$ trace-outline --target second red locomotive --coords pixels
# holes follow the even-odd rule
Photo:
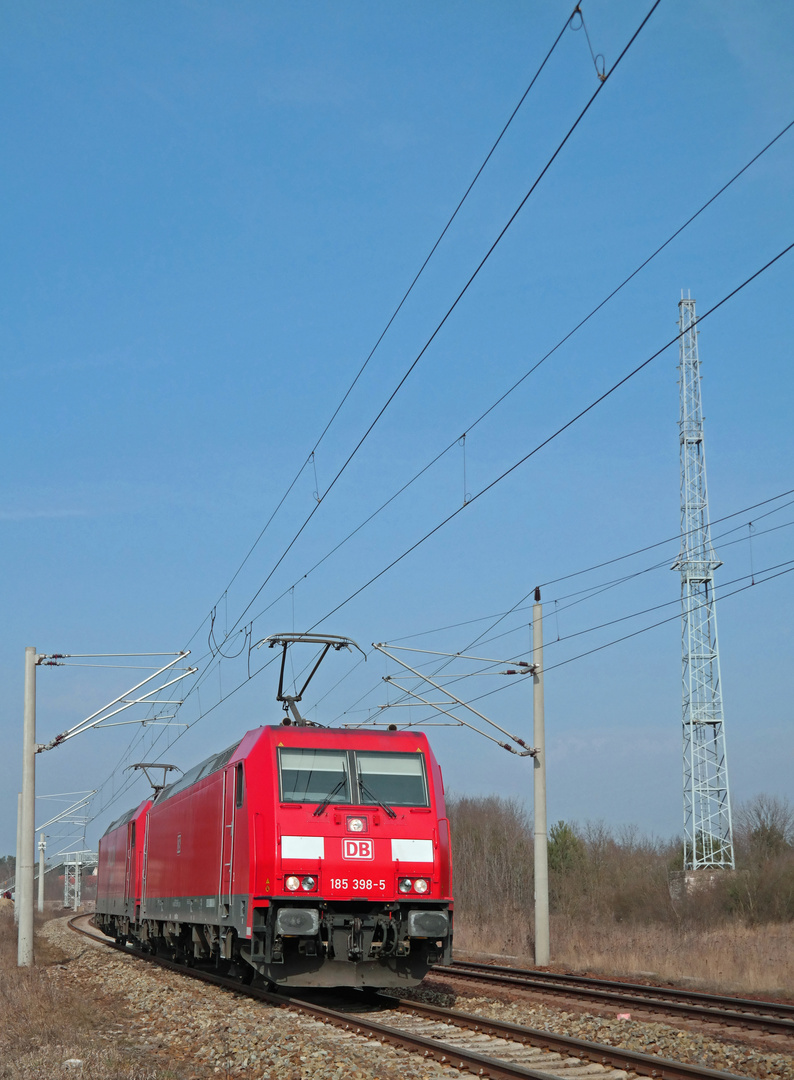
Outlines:
[[[282,725],[254,730],[223,752],[203,762],[112,825],[100,842],[96,923],[116,939],[131,939],[189,962],[210,961],[220,967],[234,966],[278,985],[404,986],[419,983],[431,964],[451,963],[452,919],[450,836],[440,770],[423,733],[328,729],[311,726]]]

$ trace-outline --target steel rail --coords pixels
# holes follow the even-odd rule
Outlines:
[[[794,1004],[728,995],[717,995],[703,991],[689,990],[680,988],[579,975],[569,973],[559,974],[545,970],[518,968],[501,965],[455,960],[452,967],[461,966],[478,970],[495,971],[511,975],[527,975],[547,981],[564,981],[573,984],[606,988],[625,989],[678,1000],[714,1005],[740,1006],[748,1011],[794,1019]]]
[[[114,942],[75,925],[82,915],[68,921],[71,928],[123,954],[152,962],[165,969],[278,1007],[307,1014],[321,1021],[365,1037],[374,1037],[398,1048],[421,1051],[426,1058],[497,1080],[560,1080],[553,1072],[538,1070],[494,1058],[370,1020],[358,1015],[353,1019],[349,1013],[343,1013],[293,997],[288,998],[226,978],[170,961]],[[376,998],[402,1011],[435,1017],[479,1033],[508,1037],[512,1041],[556,1051],[604,1065],[610,1065],[662,1080],[748,1080],[735,1074],[578,1039],[416,1002],[377,993]]]
[[[405,1010],[454,1022],[478,1032],[507,1038],[544,1049],[557,1051],[598,1063],[666,1080],[703,1080],[716,1078],[737,1080],[736,1075],[699,1065],[693,1065],[604,1044],[596,1043],[511,1023],[409,1000],[400,1000],[400,1007]]]
[[[571,976],[455,960],[451,966],[435,967],[431,970],[451,976],[506,984],[544,992],[588,997],[596,1000],[647,1008],[660,1012],[670,1012],[696,1019],[734,1024],[767,1032],[794,1036],[794,1007],[784,1004],[767,1003],[754,999],[741,999],[666,988]],[[747,1010],[741,1011],[730,1007],[735,1005]],[[623,987],[629,988],[632,992],[623,991]]]

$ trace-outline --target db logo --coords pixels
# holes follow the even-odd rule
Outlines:
[[[343,859],[353,859],[374,860],[374,848],[373,841],[369,839],[343,839]]]

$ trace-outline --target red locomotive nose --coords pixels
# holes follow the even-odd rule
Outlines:
[[[260,728],[198,765],[111,826],[101,843],[96,924],[118,939],[144,941],[149,949],[190,962],[243,971],[249,967],[278,985],[344,985],[390,987],[417,985],[432,964],[451,962],[452,924],[450,845],[440,772],[425,735],[413,732],[348,731],[295,725]]]

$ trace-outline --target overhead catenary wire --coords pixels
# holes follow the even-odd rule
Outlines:
[[[674,238],[693,221],[709,206],[725,191],[765,153],[790,129],[794,121],[793,121],[787,125],[771,140],[751,159],[725,184],[705,203],[681,226],[661,245],[656,250],[654,253],[641,263],[639,267],[631,274],[614,290],[595,308],[564,338],[544,357],[519,380],[491,406],[483,413],[473,423],[468,426],[467,430],[470,430],[484,419],[500,402],[517,388],[532,371],[541,363],[546,359],[558,348],[567,340],[569,339],[571,335],[599,310],[606,303],[637,274],[654,258],[667,246],[670,244]],[[354,530],[342,541],[338,544],[320,560],[305,574],[299,580],[305,577],[320,565],[344,543],[357,532],[375,516],[379,511],[376,511],[371,515],[359,526]],[[431,462],[410,481],[401,488],[397,493],[384,503],[380,509],[384,508],[408,487],[416,479],[421,475],[446,453],[448,450],[444,450]],[[510,119],[511,120],[517,111],[523,101],[532,85],[531,83],[515,110]],[[509,125],[509,120],[507,125],[506,125],[493,147],[491,153],[497,146],[499,141]],[[266,607],[257,617],[257,618],[272,606],[272,604]],[[457,441],[456,438],[450,446],[454,446]],[[228,591],[228,586],[223,595],[226,596]],[[202,681],[201,676],[199,678],[196,685]],[[463,199],[457,208],[459,209],[462,204]],[[477,175],[482,171],[482,167],[480,168]],[[192,690],[185,696],[189,697]],[[483,168],[487,162],[488,158],[483,164]],[[285,594],[289,592],[289,589],[285,590]],[[327,426],[323,433],[324,435],[327,430]],[[245,647],[245,643],[243,643],[243,650]],[[467,190],[471,191],[471,187]],[[242,563],[241,566],[238,570],[242,568]],[[452,219],[451,217],[450,222],[451,224]],[[535,78],[537,78],[536,74]]]
[[[680,612],[647,626],[552,664],[544,664],[544,673],[546,673],[643,634],[680,618]],[[785,575],[794,571],[793,559],[769,568],[762,571],[767,577],[748,582],[749,574],[736,579],[734,583],[743,580],[748,583],[728,593],[721,592],[715,597],[719,601],[732,597],[758,585]],[[354,726],[365,727],[373,715],[381,715],[385,708],[403,704],[399,701],[370,707],[368,720],[363,720]],[[477,702],[508,689],[510,684],[503,684],[472,698],[470,702]],[[453,685],[461,676],[447,676],[448,685]],[[335,718],[335,722],[355,710],[346,710]],[[372,688],[358,700],[362,701],[373,693]],[[414,721],[415,726],[420,726],[424,721]],[[680,603],[680,597],[672,602]],[[431,713],[428,719],[432,719],[435,714]]]
[[[623,615],[602,622],[561,636],[544,644],[544,650],[549,650],[575,638],[607,628],[681,603],[681,597],[677,596],[669,600]],[[717,596],[723,595],[722,590],[743,581],[750,579],[750,585],[754,584],[754,572],[744,574],[721,583]],[[480,644],[488,644],[525,629],[527,624],[523,623],[495,636],[482,638]],[[770,573],[792,563],[794,558],[766,568],[759,573]],[[518,662],[513,658],[518,654],[511,654],[499,660],[488,661],[492,665]],[[462,652],[443,655],[462,656]],[[481,674],[488,669],[481,669],[474,674]],[[452,676],[453,681],[463,676]],[[429,650],[431,654],[442,655]],[[466,657],[470,659],[482,659],[474,657]],[[550,669],[545,665],[544,670]]]
[[[215,707],[214,705],[213,707]],[[316,624],[315,623],[315,625],[316,625]]]
[[[620,643],[630,639],[657,627],[679,618],[678,614],[657,622],[648,627],[645,627],[607,643],[586,651],[573,657],[563,660],[557,663],[545,665],[545,670],[550,671],[557,667],[570,663],[574,660],[584,658],[594,652],[603,650],[611,645]],[[636,611],[628,615],[619,617],[596,626],[586,628],[581,631],[576,631],[561,638],[560,643],[568,640],[599,629],[603,629],[609,626],[649,613],[654,610],[658,610],[666,606],[680,603],[680,596],[670,601],[640,611]],[[755,581],[751,580],[750,585],[746,585],[730,593],[718,592],[717,599],[720,600],[737,594],[746,590],[754,584],[763,584],[765,580],[770,580],[774,577],[782,576],[778,573],[772,574],[771,571],[776,571],[781,567],[786,567],[789,563],[782,563],[774,566],[765,568],[759,574],[770,574],[769,578],[761,578]],[[123,795],[132,785],[133,781],[131,778],[114,794],[114,798],[107,803],[105,803],[94,812],[90,820],[93,821],[110,805]],[[332,726],[343,717],[351,715],[356,712],[356,706],[366,699],[373,692],[373,688],[370,688],[346,709],[341,713],[336,716],[332,722]],[[201,712],[191,724],[193,726],[206,716],[212,713],[223,702],[217,701]],[[252,676],[243,680],[223,697],[226,701],[260,672],[255,672]],[[722,584],[721,589],[743,580],[746,581],[751,575],[743,575]],[[327,697],[333,690],[351,674],[350,670],[341,679],[337,681],[323,697]],[[494,691],[490,691],[485,694],[473,699],[475,701],[506,688],[507,687],[499,687]],[[479,639],[483,644],[496,639],[504,635],[499,635],[494,638],[486,638],[481,634]],[[168,747],[171,746],[181,738],[184,732],[180,732],[168,743]],[[511,611],[516,610],[517,604],[511,610],[496,617],[497,624],[506,615],[510,614]],[[753,509],[758,505],[766,504],[774,500],[769,499],[746,509]],[[111,778],[110,776],[99,788],[99,794]],[[260,670],[261,671],[274,661],[271,658]],[[721,520],[736,516],[736,513],[729,515],[725,515]],[[160,732],[154,742],[158,742],[164,733]],[[523,623],[521,627],[517,627],[506,633],[510,633],[523,628]],[[450,680],[450,685],[455,681],[457,677],[451,675]],[[382,707],[378,705],[375,709],[379,714],[382,710]],[[438,629],[453,629],[457,626],[452,626]],[[355,666],[358,667],[364,660],[360,660]],[[558,642],[550,642],[549,646],[558,644]],[[423,721],[417,721],[415,725],[420,725]],[[790,570],[783,570],[781,573],[788,573]],[[371,714],[373,709],[366,710]],[[399,702],[395,702],[391,705],[399,704]],[[741,542],[737,539],[736,543]],[[748,511],[739,511],[739,513]]]
[[[566,665],[618,644],[670,622],[680,619],[680,612],[626,635],[590,649],[584,652],[549,665],[544,665],[544,673]],[[726,599],[735,596],[759,585],[794,572],[794,565],[790,565],[794,560],[790,560],[780,565],[788,568],[785,569],[769,568],[769,570],[777,569],[776,573],[769,573],[768,577],[749,581],[744,585],[728,593],[720,592],[716,593],[714,598],[715,602],[720,603]],[[745,581],[752,576],[748,574],[743,576]]]
[[[322,499],[328,494],[360,448],[429,346],[442,328],[505,234],[586,113],[603,87],[603,81],[596,90],[568,131],[562,141],[487,252],[427,342],[360,440],[289,544],[232,628],[232,632],[238,627],[242,619],[307,525],[318,508]],[[610,72],[614,71],[638,35],[652,15],[660,0],[656,0],[643,21],[618,57]]]
[[[655,0],[650,9],[621,52],[604,80],[598,86],[532,184],[492,243],[412,362],[404,372],[397,384],[368,426],[325,490],[321,498],[325,498],[335,486],[423,357],[456,309],[540,183],[564,148],[616,69],[630,49],[662,0]],[[241,622],[308,525],[322,503],[318,502],[304,520],[232,627],[232,633]]]
[[[563,600],[571,600],[572,602],[556,608],[556,613],[563,612],[610,589],[662,568],[668,568],[668,560],[664,559],[644,568],[608,581],[599,583],[581,590],[553,598],[551,602],[558,606]],[[760,531],[757,535],[766,535],[794,525],[794,521],[789,521]],[[748,537],[740,537],[720,545],[720,551],[738,544],[748,543]],[[744,527],[743,523],[713,538],[714,542]],[[770,514],[786,508],[792,503],[786,503]],[[522,599],[522,603],[530,596],[528,592]],[[510,610],[523,610],[514,608]]]
[[[306,632],[311,631],[361,593],[457,516],[460,512],[510,475],[536,453],[556,438],[646,367],[680,338],[679,332],[670,340],[568,421],[473,496],[468,504],[459,507],[380,571],[309,627]],[[792,242],[699,317],[693,325],[702,322],[774,265],[794,247]],[[264,666],[235,687],[234,693],[263,670]],[[215,708],[226,698],[222,697],[211,709]],[[187,699],[192,689],[185,695]]]
[[[552,664],[544,664],[544,674],[573,662],[577,661],[641,635],[668,623],[680,619],[680,612],[647,626]],[[794,572],[794,560],[788,560],[762,571],[768,577],[747,581],[751,574],[744,575],[735,581],[745,580],[746,584],[730,592],[721,592],[715,595],[715,602],[721,602],[725,599],[733,597],[759,585]],[[470,699],[471,703],[478,702],[507,690],[511,684],[503,684]],[[384,706],[375,706],[370,709],[370,714],[381,715],[386,708],[392,707],[392,703]],[[453,685],[459,676],[450,676],[449,685]],[[367,719],[354,726],[367,727]],[[413,726],[422,726],[423,720],[414,721]],[[432,719],[435,714],[431,712],[427,719]],[[680,603],[680,598],[677,598],[676,603]],[[370,690],[366,696],[373,692]]]
[[[713,195],[613,289],[585,316],[490,405],[466,426],[465,434],[469,434],[524,383],[537,369],[549,359],[646,267],[755,163],[779,141],[794,125],[793,119],[743,166]],[[254,621],[262,616],[288,594],[292,588],[305,580],[441,460],[458,445],[460,437],[456,436],[451,441],[396,491],[339,541],[307,570],[254,616]],[[472,501],[467,497],[466,502]]]
[[[393,644],[399,641],[413,640],[418,637],[424,636],[428,633],[438,633],[444,630],[455,629],[463,625],[469,625],[474,621],[490,621],[490,625],[475,638],[458,652],[467,652],[475,643],[482,645],[491,643],[502,639],[518,632],[526,631],[527,625],[525,621],[497,635],[490,635],[490,631],[512,613],[523,610],[522,606],[535,589],[532,589],[518,600],[508,611],[494,615],[485,616],[477,620],[471,620],[464,623],[442,628],[437,628],[433,631],[412,635],[407,635],[388,643]],[[549,641],[545,647],[549,649],[575,637],[625,621],[632,619],[680,602],[680,596],[673,599],[624,616],[617,617],[604,623],[565,635],[559,636],[556,641]],[[336,716],[333,722],[355,710],[355,707],[372,694],[375,688],[371,687],[354,702],[352,706]],[[667,560],[664,561],[637,573],[615,580],[615,584],[622,583],[634,579],[645,572],[667,566]],[[437,677],[442,669],[450,666],[453,657],[436,665],[433,674]],[[743,575],[720,584],[722,589],[739,581],[746,580],[748,575]],[[794,520],[771,528],[763,532],[773,532],[794,525]],[[746,542],[746,538],[741,537],[722,547]],[[595,587],[593,595],[599,595],[609,586]],[[503,659],[500,663],[505,662],[515,662],[516,653]],[[453,683],[463,676],[447,676]],[[740,525],[728,532],[733,532],[744,526]],[[392,704],[402,704],[400,698]],[[551,599],[550,603],[556,604],[557,600]],[[787,504],[777,509],[782,509],[791,504]],[[777,569],[776,565],[766,570]],[[568,605],[561,610],[566,610],[572,605]],[[777,511],[770,511],[765,517]],[[430,661],[425,666],[429,666],[434,662]],[[752,571],[750,576],[752,584]]]
[[[574,578],[645,552],[680,539],[682,534],[678,533],[665,540],[642,547],[624,555],[600,562],[591,566],[556,578],[540,584],[540,589]],[[789,489],[738,511],[713,519],[710,523],[711,527],[722,522],[744,514],[794,493],[794,489]],[[720,535],[724,536],[737,529],[742,528],[744,524]],[[721,538],[719,536],[714,538],[715,542]],[[785,506],[792,505],[788,502]],[[760,521],[760,516],[755,518]]]
[[[668,543],[679,540],[681,536],[675,535],[649,545],[645,545],[626,554],[602,561],[589,567],[574,571],[566,575],[562,575],[547,584],[571,579],[572,578],[634,556]],[[531,594],[529,592],[507,611],[493,616],[485,616],[478,620],[467,620],[462,623],[457,624],[453,624],[449,626],[437,628],[433,631],[422,632],[429,633],[438,632],[443,630],[454,629],[462,625],[468,625],[472,622],[477,621],[483,621],[487,619],[495,620],[490,627],[475,639],[475,641],[481,641],[496,640],[496,638],[486,638],[485,635],[505,617],[515,610],[520,610],[520,604]],[[722,516],[713,520],[711,524],[713,525],[730,520],[735,517],[745,514],[784,498],[793,493],[794,489],[788,489],[784,491],[760,501],[752,504],[749,506]],[[335,722],[343,716],[349,715],[355,711],[357,705],[367,697],[372,692],[371,688],[362,695],[331,722]],[[110,781],[120,767],[131,757],[132,747],[131,745],[123,755],[116,767],[108,778],[100,787],[100,793]],[[224,696],[224,701],[269,665],[267,664],[252,674],[251,674],[228,694]],[[205,710],[200,710],[197,717],[190,726],[195,725],[202,718],[215,710],[221,704],[220,700]],[[759,521],[787,507],[791,503],[786,503],[767,512],[761,515],[755,515],[755,520]],[[118,793],[117,791],[114,798],[110,804],[115,801],[131,786],[132,780],[124,784]],[[718,539],[721,537],[744,528],[744,523],[743,523],[719,535],[714,539]],[[168,742],[167,747],[171,746],[181,738],[185,731],[177,733],[175,738]],[[95,820],[96,817],[106,809],[108,804],[106,803],[96,811],[90,820]],[[159,732],[151,745],[156,745],[167,732]],[[348,672],[339,682],[332,687],[328,694],[338,685],[352,673]],[[635,612],[632,616],[628,616],[614,621],[621,621],[633,617],[637,617],[638,613]],[[578,634],[566,635],[566,638],[580,635]],[[629,580],[632,575],[618,580]],[[208,675],[210,669],[205,669],[204,675]],[[139,735],[142,739],[145,732],[140,732]],[[785,523],[785,525],[774,528],[781,528],[791,523]],[[410,635],[407,637],[414,637],[422,635]],[[732,543],[737,543],[742,541],[737,540]],[[404,638],[394,640],[406,640]],[[549,645],[557,643],[550,642]],[[327,693],[324,697],[328,697]]]
[[[429,252],[381,334],[321,433],[307,459],[290,485],[236,571],[219,599],[227,597],[229,587],[233,583],[308,464],[313,462],[316,451],[364,370],[418,281],[422,273],[449,229],[467,198],[551,56],[570,23],[574,13],[579,10],[578,4],[566,19],[555,40],[521,98],[511,114],[442,231]],[[211,613],[204,619],[191,638],[191,642],[209,617],[210,621],[210,640],[213,651],[214,631],[214,607]],[[240,653],[246,648],[244,640]]]
[[[315,498],[318,506],[327,491],[321,496],[317,476],[315,454],[405,304],[489,162],[571,23],[575,14],[582,12],[578,3],[566,19],[558,34],[472,179],[394,310],[383,329],[326,423],[308,455],[232,576],[223,592],[216,602],[215,607],[226,594],[246,564],[306,468],[311,464],[314,468],[315,488]],[[206,616],[190,640],[198,634],[206,621]]]
[[[664,539],[557,578],[552,581],[541,583],[538,587],[543,589],[549,586],[631,558],[656,548],[681,540],[681,534],[679,533]],[[396,643],[451,630],[476,623],[503,617],[513,611],[521,609],[514,605],[507,612],[495,613],[401,636],[390,640]],[[712,527],[717,524],[748,513],[794,493],[794,489],[790,489],[758,502],[710,521]],[[593,591],[612,582],[598,584],[577,592],[552,598],[550,603],[557,603],[570,597]],[[744,528],[747,523],[743,523],[712,538],[715,543],[722,537]],[[756,516],[756,522],[789,506],[793,503],[788,502],[764,515]],[[666,560],[637,572],[643,573],[666,564]],[[618,582],[629,580],[637,575],[631,574],[614,580]],[[534,586],[518,603],[523,603],[534,590]],[[781,528],[786,526],[775,526]]]
[[[459,506],[376,574],[314,623],[308,630],[313,630],[325,620],[340,610],[438,532],[461,513],[500,483],[542,449],[580,420],[645,368],[679,339],[680,332],[671,339],[571,418],[474,495],[464,506]],[[780,260],[794,248],[794,243],[791,243],[699,317],[691,323],[693,327],[706,319]]]

